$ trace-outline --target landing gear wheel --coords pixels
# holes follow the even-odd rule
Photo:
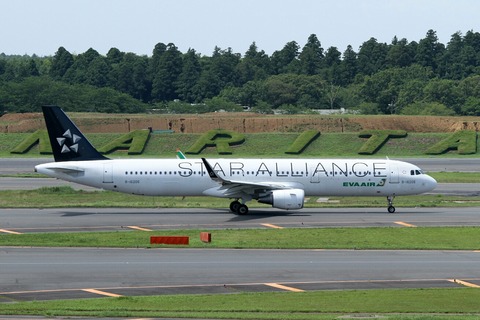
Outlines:
[[[238,201],[234,201],[232,202],[231,202],[230,206],[230,210],[235,213],[238,213],[239,209],[242,204]]]
[[[238,209],[237,213],[240,215],[247,215],[249,210],[247,206],[243,204],[241,204]]]
[[[394,213],[395,211],[395,207],[393,205],[393,200],[395,196],[393,195],[391,196],[387,196],[388,206],[388,212],[390,213]]]

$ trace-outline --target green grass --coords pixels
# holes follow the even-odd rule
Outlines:
[[[424,153],[435,155],[445,153],[451,150],[457,150],[457,154],[473,154],[477,152],[477,132],[470,130],[460,130],[462,131],[457,131],[441,141],[427,149]]]
[[[33,190],[0,190],[0,208],[44,208],[67,207],[126,207],[131,208],[135,207],[142,208],[228,208],[231,200],[222,198],[200,197],[168,197],[132,195],[108,191],[93,191],[75,190],[68,186],[62,187],[45,187]],[[403,196],[395,198],[395,204],[396,208],[407,207],[455,207],[478,206],[480,202],[480,196],[468,196],[417,195],[415,196]],[[309,197],[305,203],[305,207],[312,208],[357,207],[386,207],[387,202],[385,197],[330,197],[328,202],[317,202],[318,197]],[[250,208],[270,208],[271,206],[252,201],[248,203]]]
[[[368,139],[362,146],[358,153],[361,154],[371,155],[376,153],[389,139],[401,138],[405,138],[407,136],[407,132],[403,130],[365,130],[359,133],[359,137]]]
[[[480,172],[428,172],[429,175],[436,179],[438,183],[480,183]],[[479,164],[480,166],[480,159]]]
[[[305,150],[299,155],[290,155],[285,153],[289,148],[303,132],[294,133],[267,133],[245,134],[245,142],[240,145],[231,147],[233,152],[232,157],[285,157],[339,157],[343,158],[350,157],[382,158],[387,156],[392,158],[397,157],[426,157],[426,151],[429,147],[450,136],[450,133],[410,133],[404,138],[389,139],[378,152],[370,156],[362,156],[358,153],[367,140],[359,137],[359,133],[321,133],[320,137],[311,142]],[[175,156],[175,150],[179,148],[184,151],[188,150],[201,136],[201,134],[152,134],[142,155],[134,156],[129,156],[126,151],[119,150],[108,155],[114,158],[123,157],[151,157],[169,158]],[[0,157],[40,157],[38,146],[34,146],[28,153],[20,155],[14,155],[9,152],[30,135],[29,133],[0,133]],[[90,134],[86,135],[93,145],[99,148],[123,135],[115,133],[104,133],[102,134]],[[205,149],[199,156],[212,156],[217,157],[221,156],[213,146]],[[452,151],[434,157],[463,157],[456,151]],[[480,139],[477,139],[477,150],[480,150]],[[477,153],[468,157],[478,157]]]
[[[190,248],[202,248],[279,249],[353,249],[364,250],[368,249],[405,250],[480,250],[479,227],[431,227],[409,228],[392,227],[370,228],[297,228],[275,229],[240,229],[210,230],[212,237],[212,242],[208,244],[201,242],[199,236],[200,232],[209,230],[160,230],[147,232],[135,231],[90,232],[46,233],[6,234],[0,234],[0,246],[30,246],[53,247],[121,247],[142,248],[159,247],[163,245],[150,245],[150,236],[157,235],[173,235],[190,237]]]
[[[0,207],[5,208],[42,208],[65,207],[127,207],[131,208],[135,207],[146,208],[169,208],[178,207],[187,208],[191,207],[195,208],[210,207],[214,208],[221,207],[228,208],[230,200],[226,199],[218,199],[206,197],[157,197],[133,195],[107,191],[93,191],[75,190],[68,186],[60,187],[45,187],[33,190],[0,190]]]
[[[346,315],[353,317],[362,317],[379,315],[391,319],[439,319],[473,319],[477,319],[480,312],[480,289],[459,288],[457,289],[416,289],[394,290],[354,290],[306,292],[300,293],[246,293],[223,295],[186,295],[138,297],[105,298],[89,299],[25,302],[10,304],[2,304],[1,313],[7,315],[13,314],[28,315],[94,317],[152,317],[218,319],[338,319]]]

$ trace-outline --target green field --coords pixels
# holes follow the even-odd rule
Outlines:
[[[152,317],[214,319],[345,319],[349,318],[358,319],[375,318],[404,320],[409,319],[427,320],[432,319],[478,319],[480,312],[480,290],[468,288],[456,289],[417,289],[395,290],[357,290],[325,291],[294,293],[246,293],[222,295],[188,295],[106,298],[75,300],[64,300],[7,304],[1,304],[0,313],[7,315],[11,314],[32,315],[82,317],[123,317],[148,318]]]
[[[436,179],[438,183],[480,183],[480,172],[428,172],[429,175]],[[479,164],[480,166],[480,159]]]
[[[28,246],[51,247],[101,247],[144,248],[159,247],[162,245],[150,245],[150,236],[157,235],[169,236],[173,235],[190,237],[189,248],[227,248],[250,249],[317,249],[394,250],[480,250],[479,227],[422,227],[418,228],[384,227],[374,228],[303,228],[269,229],[184,230],[161,230],[145,232],[135,231],[100,232],[37,233],[15,234],[0,234],[0,246]],[[209,231],[212,236],[212,242],[207,244],[200,241],[199,237],[200,231]]]
[[[265,157],[269,158],[276,157],[338,157],[342,158],[351,157],[361,158],[370,157],[389,157],[393,158],[404,157],[427,157],[425,150],[452,134],[446,133],[409,133],[406,138],[391,139],[373,156],[360,155],[358,152],[367,139],[358,137],[358,133],[323,133],[314,141],[299,155],[285,154],[289,147],[301,133],[259,133],[257,134],[245,134],[245,142],[241,145],[232,147],[233,153],[227,157]],[[159,157],[164,158],[175,157],[176,148],[186,151],[200,138],[201,134],[176,134],[152,134],[142,155],[128,157]],[[27,133],[0,133],[0,157],[40,157],[38,146],[34,146],[29,152],[21,155],[14,155],[9,152],[31,134]],[[97,147],[102,147],[122,134],[87,134],[87,138]],[[200,156],[219,157],[216,148],[206,148]],[[128,156],[126,151],[119,150],[109,155],[114,158]],[[434,157],[454,157],[461,156],[454,150]],[[471,155],[463,155],[460,157],[477,157],[478,153]],[[480,150],[480,139],[477,139],[477,150]],[[187,155],[193,158],[197,155]]]
[[[200,197],[166,197],[133,195],[107,191],[93,191],[75,190],[70,187],[46,187],[34,190],[0,190],[0,208],[44,208],[67,207],[108,207],[171,208],[228,208],[231,200],[222,198]],[[417,195],[413,196],[400,196],[395,198],[395,206],[399,209],[403,207],[463,207],[480,205],[480,196],[468,196]],[[357,207],[387,207],[386,197],[329,197],[327,201],[317,201],[319,197],[308,197],[305,202],[305,208]],[[253,201],[248,203],[250,208],[270,208],[270,205],[262,204]]]

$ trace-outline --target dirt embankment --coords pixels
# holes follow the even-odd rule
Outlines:
[[[145,129],[150,127],[154,130],[172,130],[176,132],[191,133],[203,133],[210,130],[219,128],[244,133],[281,132],[298,132],[310,129],[315,129],[321,132],[358,132],[362,130],[380,130],[384,129],[399,130],[405,130],[409,132],[452,132],[460,130],[473,130],[478,131],[480,127],[480,117],[445,117],[423,116],[342,116],[304,115],[293,116],[285,115],[262,115],[247,113],[216,113],[197,115],[156,115],[104,114],[70,113],[71,117],[84,132],[107,133],[107,132],[120,133],[140,129]],[[28,113],[26,114],[7,114],[0,117],[0,133],[9,133],[32,132],[46,127],[41,113]]]

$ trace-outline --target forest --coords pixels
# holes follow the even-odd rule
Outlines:
[[[394,36],[390,44],[379,42],[373,37],[362,43],[357,52],[349,45],[342,53],[334,46],[324,49],[315,33],[310,35],[303,47],[293,40],[269,56],[253,42],[244,54],[233,52],[231,48],[223,49],[215,47],[211,56],[199,54],[192,48],[183,54],[173,43],[155,45],[151,56],[139,55],[112,47],[104,57],[92,48],[81,54],[73,54],[63,47],[58,48],[54,55],[42,57],[37,56],[0,54],[0,116],[7,112],[39,112],[41,104],[58,105],[67,111],[122,113],[162,112],[167,113],[202,113],[222,110],[229,111],[249,110],[260,113],[311,113],[318,109],[345,109],[350,112],[362,114],[455,115],[480,115],[480,33],[472,31],[453,33],[448,44],[441,43],[434,30],[428,30],[423,40],[412,41]]]

